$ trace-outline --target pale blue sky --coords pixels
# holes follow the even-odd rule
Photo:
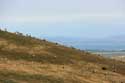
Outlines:
[[[30,33],[35,36],[39,36],[38,37],[42,35],[47,36],[59,36],[78,37],[83,37],[94,38],[111,36],[118,35],[125,35],[125,0],[0,0],[0,27],[3,27],[7,28],[11,31],[18,31],[26,33]]]

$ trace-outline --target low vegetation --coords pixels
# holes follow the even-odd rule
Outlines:
[[[80,50],[76,49],[73,47],[70,48],[65,46],[50,42],[44,39],[40,39],[33,37],[29,35],[22,35],[24,34],[18,32],[14,33],[11,33],[6,31],[0,30],[0,83],[125,83],[125,62],[119,61],[113,59],[105,58],[104,57]]]

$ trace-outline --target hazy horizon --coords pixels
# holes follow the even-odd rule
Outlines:
[[[43,36],[48,36],[53,37],[57,36],[62,37],[78,37],[85,38],[100,38],[114,36],[125,35],[125,1],[123,0],[74,0],[65,0],[61,1],[57,0],[30,0],[0,0],[0,27],[6,28],[10,31],[17,31],[25,33],[28,33],[34,36],[40,37]]]

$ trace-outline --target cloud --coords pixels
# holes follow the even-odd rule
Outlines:
[[[19,23],[32,22],[48,23],[52,23],[65,22],[65,23],[70,22],[82,22],[86,21],[87,22],[91,21],[104,22],[115,20],[125,20],[125,15],[122,15],[124,14],[119,12],[107,13],[83,13],[85,12],[81,13],[77,13],[78,12],[74,13],[68,13],[62,14],[56,13],[58,14],[54,13],[56,14],[51,14],[35,15],[24,15],[20,16],[22,15],[18,16],[0,16],[0,21],[5,22],[15,22]]]
[[[62,1],[58,0],[10,0],[12,1],[7,0],[3,0],[1,1],[0,2],[0,22],[10,22],[17,23],[34,22],[47,23],[51,23],[66,22],[64,23],[71,22],[107,22],[115,20],[125,20],[124,9],[124,1],[122,0],[60,0]]]

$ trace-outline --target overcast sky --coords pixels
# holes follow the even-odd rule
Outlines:
[[[0,0],[0,27],[4,27],[7,28],[11,31],[20,31],[26,33],[30,33],[35,36],[42,36],[40,35],[49,36],[59,36],[78,37],[90,37],[88,38],[104,37],[118,35],[125,35],[125,0]]]

